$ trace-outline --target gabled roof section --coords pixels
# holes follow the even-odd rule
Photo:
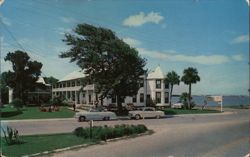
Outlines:
[[[46,83],[43,77],[39,77],[37,81],[35,82],[41,84],[42,84],[46,86],[51,86],[51,85]]]
[[[73,72],[67,75],[60,80],[59,81],[59,82],[71,80],[82,78],[86,77],[85,76],[84,71],[82,70],[76,70],[78,71],[73,71]]]
[[[147,79],[164,79],[165,77],[163,73],[161,68],[159,67],[161,66],[157,66],[156,69],[149,73]]]
[[[37,83],[46,84],[44,78],[43,77],[39,77],[37,81],[35,82]]]

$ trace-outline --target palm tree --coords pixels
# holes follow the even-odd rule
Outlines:
[[[198,83],[196,82],[200,81],[200,76],[199,78],[198,72],[196,68],[188,67],[190,68],[184,69],[182,79],[181,77],[181,82],[182,80],[185,84],[189,85],[189,89],[188,102],[188,107],[190,110],[191,106],[190,108],[191,96],[191,85],[194,83]]]
[[[171,103],[172,95],[173,87],[176,83],[177,84],[179,85],[180,81],[180,76],[174,71],[170,72],[168,72],[165,78],[165,84],[170,84],[171,88],[170,86],[170,102],[169,100],[170,104],[170,108],[171,107]]]

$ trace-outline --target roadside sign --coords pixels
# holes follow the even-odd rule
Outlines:
[[[221,112],[223,112],[223,96],[208,96],[206,97],[207,101],[211,101],[218,102],[220,104],[221,108]]]

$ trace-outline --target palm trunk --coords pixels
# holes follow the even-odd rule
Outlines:
[[[188,106],[190,110],[191,108],[191,84],[189,84],[189,89],[188,102]]]
[[[172,106],[172,100],[171,102],[172,98],[172,94],[173,86],[171,83],[170,94],[169,102],[170,104],[170,109]]]

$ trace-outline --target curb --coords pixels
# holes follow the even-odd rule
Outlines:
[[[215,113],[204,113],[190,114],[184,114],[170,115],[165,115],[168,116],[178,117],[193,116],[209,116],[222,115],[220,116],[225,115],[233,114],[236,112],[227,111],[229,112]]]
[[[132,138],[144,136],[149,135],[151,135],[155,132],[152,130],[148,130],[147,132],[139,134],[127,136],[111,139],[109,139],[105,141],[101,141],[95,142],[88,144],[84,144],[78,145],[62,148],[49,151],[45,151],[40,153],[37,153],[29,155],[21,156],[24,157],[34,157],[38,156],[51,154],[55,153],[59,153],[65,151],[71,150],[79,148],[83,148],[88,147],[93,145],[97,145],[106,144],[109,142],[114,142],[120,140],[130,139]]]

